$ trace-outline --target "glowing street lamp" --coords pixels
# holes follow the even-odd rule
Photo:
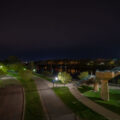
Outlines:
[[[52,81],[53,85],[54,88],[54,83],[59,80],[58,79],[56,76]]]
[[[58,77],[55,77],[55,80],[58,81]]]
[[[33,72],[36,72],[36,69],[33,69]]]
[[[0,68],[1,69],[4,67],[1,65]]]

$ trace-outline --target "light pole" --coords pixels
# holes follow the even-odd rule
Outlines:
[[[36,69],[33,69],[33,72],[36,72]]]
[[[1,65],[0,68],[1,69],[4,67]]]
[[[52,80],[53,84],[53,89],[54,87],[55,80]]]
[[[58,77],[55,77],[55,80],[58,81]]]
[[[57,82],[58,81],[58,77],[55,77],[55,81]],[[56,82],[56,86],[57,88],[57,84]]]
[[[54,77],[56,78],[52,80],[53,86],[54,88],[54,84],[57,80],[58,82],[58,77]],[[57,88],[57,83],[56,86]]]

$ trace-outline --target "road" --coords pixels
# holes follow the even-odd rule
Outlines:
[[[24,104],[23,88],[19,85],[9,85],[4,88],[0,88],[0,120],[22,120],[23,116],[23,108],[24,106],[23,102]]]
[[[41,100],[45,113],[46,111],[47,119],[50,120],[77,120],[75,114],[68,108],[67,107],[54,92],[48,85],[50,83],[48,82],[47,81],[37,77],[35,77],[35,81],[37,86],[38,91],[40,95]]]

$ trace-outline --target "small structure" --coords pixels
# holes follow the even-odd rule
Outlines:
[[[96,71],[96,79],[100,80],[101,82],[101,97],[103,100],[107,100],[108,102],[109,98],[109,94],[108,81],[113,78],[114,78],[115,74],[113,71],[101,71],[103,72],[99,71]]]

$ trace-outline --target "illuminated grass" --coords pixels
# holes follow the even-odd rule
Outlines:
[[[35,73],[35,75],[39,77],[49,81],[52,82],[52,79],[43,74],[41,74]]]
[[[40,99],[35,83],[33,79],[29,80],[25,80],[24,78],[19,78],[21,77],[17,75],[16,78],[17,76],[17,78],[21,83],[24,88],[25,92],[25,111],[24,120],[44,120],[45,118],[45,117],[42,106],[40,100]]]
[[[62,87],[58,88],[53,88],[53,89],[55,92],[62,100],[73,112],[79,116],[84,120],[107,120],[107,119],[95,112],[90,109],[84,105],[80,102],[72,95],[67,87]]]
[[[50,82],[52,82],[53,79],[46,76],[47,75],[35,73],[35,75],[39,77],[49,81]],[[59,80],[54,83],[62,84],[64,84]]]
[[[100,96],[100,92],[95,92],[88,88],[87,89],[87,85],[85,89],[85,87],[78,88],[80,89],[78,90],[90,99],[97,103],[110,110],[120,115],[120,90],[110,89],[110,100],[108,101],[104,101],[100,99],[101,97]]]
[[[23,79],[21,79],[21,81],[24,87],[25,91],[26,104],[25,115],[25,119],[23,120],[42,120],[44,117],[44,115],[42,107],[40,100],[39,94],[38,94],[36,86],[34,82],[34,80],[30,79],[32,80],[27,81]]]

